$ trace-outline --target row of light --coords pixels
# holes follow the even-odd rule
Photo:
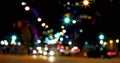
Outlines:
[[[26,7],[24,8],[27,12],[28,11],[32,10],[31,7],[27,6],[27,3],[25,2],[21,2],[21,5]],[[88,4],[92,3],[88,0],[83,0],[82,2],[85,7],[88,6],[90,5]],[[81,18],[86,18],[91,19],[91,16],[83,15],[81,15]],[[46,23],[42,23],[41,26],[46,28],[50,28],[49,27]],[[63,28],[62,32],[65,33],[66,33],[66,30],[64,28],[66,27],[62,25],[61,28],[62,30]],[[37,21],[40,22],[42,21],[42,18],[38,17],[37,16]],[[76,20],[72,20],[72,23],[75,24],[78,22]],[[68,22],[69,22],[69,18],[66,18],[65,21]],[[70,5],[70,2],[67,2],[67,5]],[[71,16],[68,14],[67,14],[67,15]]]
[[[71,17],[71,14],[69,13],[65,13],[64,16],[65,17],[63,21],[66,23],[64,24],[69,24],[71,20],[72,24],[76,24],[79,20],[75,19],[71,19],[70,15]],[[89,7],[89,5],[94,1],[90,0],[83,0],[83,1],[79,3],[80,2],[76,2],[75,5],[78,6],[82,3],[82,6],[86,7],[84,8]],[[81,15],[77,18],[80,19],[90,19],[88,20],[92,19],[92,17],[88,15],[84,14],[82,15]],[[68,1],[65,5],[64,3],[64,7],[72,5],[71,2]],[[65,32],[65,26],[63,25],[62,24],[61,29],[63,29]],[[80,28],[80,32],[83,32],[82,28],[81,30]]]
[[[21,2],[21,6],[22,5],[26,7],[24,8],[26,11],[30,11],[31,8],[29,6],[28,7],[26,2]],[[49,27],[46,23],[42,23],[41,25],[42,27],[49,28]],[[63,28],[64,30],[63,29],[61,33],[66,33],[66,29],[65,31],[64,26],[61,26],[62,30]],[[37,18],[37,21],[40,22],[42,21],[42,18]],[[51,33],[49,31],[48,29],[48,33]]]
[[[25,2],[21,2],[21,5],[25,6],[25,9],[26,11],[30,11],[31,8],[28,6],[26,6],[28,4]],[[82,2],[84,6],[89,6],[90,3],[92,3],[88,0],[83,0]],[[81,15],[82,19],[83,18],[88,18],[88,19],[92,17],[89,16],[87,17],[87,15]],[[41,18],[37,18],[37,21],[40,22],[43,20]],[[67,5],[71,4],[69,3],[71,2],[67,2]],[[76,23],[75,19],[74,21],[73,19],[73,23]],[[45,23],[43,23],[42,26],[45,26]],[[66,19],[67,22],[69,19]],[[68,15],[70,14],[65,14]]]
[[[27,12],[28,11],[32,10],[34,12],[36,12],[34,8],[34,11],[30,8],[32,7],[27,6],[27,3],[25,2],[20,3],[24,6],[26,7],[24,8]],[[43,31],[43,35],[44,34],[48,33],[46,34],[50,33],[49,34],[53,32],[53,29],[49,29],[51,30],[47,30],[47,32],[45,31]],[[42,23],[41,26],[47,28],[49,27],[46,23]],[[35,15],[37,17],[37,21],[40,22],[42,21],[42,18],[39,18],[39,17]],[[64,35],[65,32],[66,34],[66,30],[61,30],[63,31],[59,33],[62,35]],[[48,37],[51,39],[53,39],[53,36],[51,35]],[[49,43],[53,43],[54,41],[57,42],[56,40],[53,40]],[[61,36],[58,37],[57,35],[56,39],[60,37]],[[49,42],[46,40],[45,40],[45,41]],[[46,36],[46,38],[47,38],[47,37]]]
[[[6,40],[1,40],[0,43],[2,45],[8,46],[9,44],[10,43]],[[10,44],[12,45],[16,45],[20,46],[21,44],[21,42],[17,42],[17,44],[15,41],[11,41]]]
[[[65,3],[63,3],[63,6],[67,8],[67,10],[70,10],[71,9],[70,6],[80,7],[78,6],[90,7],[88,6],[92,3],[95,3],[95,0],[82,0],[84,1],[80,1],[73,3],[72,3],[69,1],[68,1]],[[59,3],[61,4],[60,0]]]
[[[73,20],[69,17],[71,16],[70,13],[65,13],[64,16],[65,17],[63,21],[66,23],[64,24],[69,24],[71,20],[72,24],[76,24],[77,22],[77,20]],[[82,19],[91,19],[92,17],[88,15],[87,15],[83,14],[85,15],[80,15],[79,18]],[[65,34],[67,32],[64,25],[61,25],[61,27],[62,31],[59,33]],[[90,0],[84,0],[83,3],[83,5],[88,6],[90,4],[89,1]],[[62,41],[63,40],[59,35],[60,41]],[[82,31],[84,30],[80,29],[80,33],[84,32]],[[70,2],[67,2],[67,5],[70,5]],[[68,43],[71,44],[71,42]]]
[[[99,43],[105,45],[107,45],[107,42],[105,42],[102,40],[101,39]],[[113,40],[109,40],[109,43],[112,44],[113,44],[114,41]],[[119,39],[116,39],[115,42],[118,43],[119,43]]]
[[[33,10],[33,9],[31,9],[31,7],[30,6],[27,6],[27,3],[26,2],[21,2],[21,4],[22,6],[25,6],[24,10],[25,9],[25,11],[30,11],[30,10]],[[49,26],[46,23],[42,23],[41,26],[46,28],[49,28]],[[37,21],[40,22],[42,21],[42,18],[40,18],[39,16],[37,16]],[[35,10],[35,9],[34,9]],[[37,11],[36,12],[37,12]]]

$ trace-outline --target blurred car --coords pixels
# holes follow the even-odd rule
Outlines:
[[[117,52],[116,51],[112,51],[104,49],[103,50],[97,49],[95,50],[91,50],[87,52],[87,56],[90,57],[98,58],[96,57],[105,58],[111,58],[116,56],[117,54]]]
[[[35,55],[39,55],[50,56],[54,56],[55,55],[54,51],[49,48],[46,46],[44,47],[37,47],[34,49],[33,50],[33,54]]]
[[[115,51],[107,51],[107,56],[110,57],[115,57],[117,54],[117,52]]]
[[[33,49],[32,53],[35,55],[42,55],[43,54],[43,50],[42,47],[38,46],[37,47]]]
[[[64,46],[59,50],[61,56],[62,55],[71,55],[70,51],[70,47],[68,46]]]
[[[43,55],[46,56],[54,56],[54,51],[50,50],[48,51],[43,51]]]
[[[46,56],[54,56],[55,54],[55,53],[52,49],[47,46],[45,46],[43,50],[43,55]]]
[[[70,53],[74,54],[75,53],[79,53],[80,52],[80,48],[76,47],[78,46],[74,46],[70,49]]]

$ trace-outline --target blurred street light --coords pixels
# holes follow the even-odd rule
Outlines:
[[[72,42],[70,41],[67,43],[70,45],[72,45]]]
[[[103,40],[100,40],[99,44],[100,43],[102,45],[104,43]]]
[[[6,45],[7,46],[9,44],[7,40],[1,40],[0,44],[2,45]]]
[[[88,6],[89,4],[89,0],[83,0],[83,4],[84,6]]]
[[[106,42],[104,42],[103,45],[105,46],[109,43]]]
[[[109,40],[109,43],[112,44],[113,44],[113,40]]]
[[[42,19],[41,18],[37,18],[37,21],[40,22],[41,22]]]
[[[2,39],[1,41],[1,45],[4,45],[4,41]]]
[[[62,30],[63,33],[67,33],[66,32],[65,28],[64,30]]]
[[[70,22],[70,18],[66,17],[65,19],[64,17],[64,22],[68,24]]]
[[[43,27],[47,24],[44,23],[42,23],[41,26]]]
[[[88,6],[89,5],[89,1],[88,0],[84,0],[83,3],[83,5]]]
[[[25,2],[21,2],[22,7],[23,6],[27,5],[27,3]]]
[[[45,25],[45,28],[49,28],[49,26],[47,25]]]
[[[75,24],[76,24],[77,21],[76,20],[72,20],[72,23]]]
[[[82,33],[83,31],[83,29],[80,29],[79,32]]]
[[[92,3],[88,0],[83,0],[82,3],[83,6],[88,7],[90,7],[88,6]]]
[[[102,34],[100,34],[99,37],[100,40],[103,40],[104,39],[104,35]]]
[[[116,39],[116,43],[119,43],[119,39]]]
[[[64,29],[66,27],[63,25],[62,24],[61,29]]]
[[[25,6],[25,10],[28,11],[30,10],[30,7],[29,6]]]
[[[16,45],[16,41],[17,37],[16,35],[12,35],[11,39],[11,43],[9,44],[13,45]]]
[[[17,38],[14,34],[11,38],[12,40],[16,40]]]

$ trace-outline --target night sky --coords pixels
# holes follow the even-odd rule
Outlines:
[[[48,24],[49,24],[50,27],[56,30],[58,30],[60,26],[62,23],[62,21],[61,20],[64,13],[65,12],[66,12],[65,8],[63,7],[62,2],[63,2],[64,4],[65,0],[2,0],[0,3],[0,22],[1,20],[0,27],[0,36],[3,36],[5,34],[9,34],[9,31],[13,30],[12,29],[12,23],[17,21],[18,20],[27,19],[32,22],[36,21],[35,20],[35,17],[33,13],[31,12],[27,12],[25,11],[23,6],[21,6],[21,1],[25,1],[29,3],[28,4],[32,7],[37,9],[39,15],[43,20],[44,21]],[[95,24],[91,24],[91,27],[93,27],[95,32],[101,32],[99,31],[103,32],[102,31],[106,33],[111,35],[115,33],[116,34],[120,34],[119,28],[120,26],[119,21],[120,21],[119,17],[120,13],[120,1],[118,0],[95,0],[97,1],[90,6],[92,7],[86,10],[90,14],[96,18],[96,17],[99,19],[95,21]],[[76,8],[78,13],[81,13],[85,11],[79,12],[83,9],[81,8]],[[96,13],[94,12],[99,12],[101,16],[99,17],[97,17]],[[82,1],[80,0],[75,0],[72,2],[78,1]],[[73,12],[72,10],[69,12]]]

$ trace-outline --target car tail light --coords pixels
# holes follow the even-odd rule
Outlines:
[[[60,52],[64,52],[64,49],[60,49]]]
[[[117,55],[117,53],[115,52],[113,52],[113,55]]]
[[[112,53],[111,52],[107,52],[107,54],[109,57]]]

